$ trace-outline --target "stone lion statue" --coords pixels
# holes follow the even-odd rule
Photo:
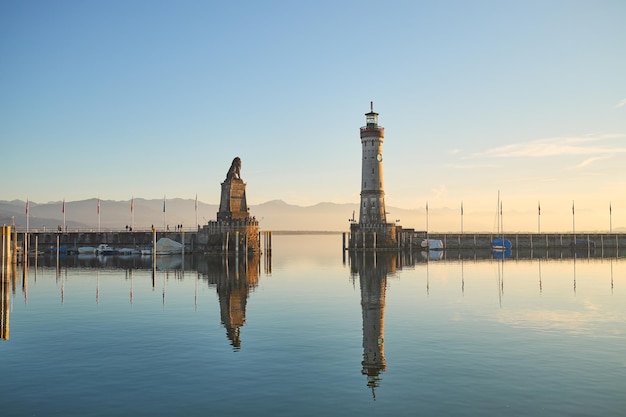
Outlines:
[[[240,176],[241,164],[241,160],[239,157],[235,157],[232,162],[230,168],[227,173],[226,180],[237,179],[241,179]]]

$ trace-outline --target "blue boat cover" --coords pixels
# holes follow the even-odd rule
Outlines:
[[[507,239],[500,237],[498,237],[492,241],[492,248],[495,247],[502,247],[506,249],[511,249],[512,247],[512,243]]]

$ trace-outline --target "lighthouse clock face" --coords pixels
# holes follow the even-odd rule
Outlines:
[[[379,153],[376,158],[380,163],[382,160],[382,154]]]

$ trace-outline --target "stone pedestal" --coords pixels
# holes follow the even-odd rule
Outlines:
[[[237,178],[226,179],[222,184],[219,212],[217,214],[217,221],[244,220],[249,217],[245,191],[246,185],[241,179]]]

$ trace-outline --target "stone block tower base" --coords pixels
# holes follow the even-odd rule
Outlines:
[[[364,225],[356,223],[351,223],[350,230],[349,248],[359,250],[394,249],[398,249],[398,235],[402,233],[402,227],[391,223]]]

